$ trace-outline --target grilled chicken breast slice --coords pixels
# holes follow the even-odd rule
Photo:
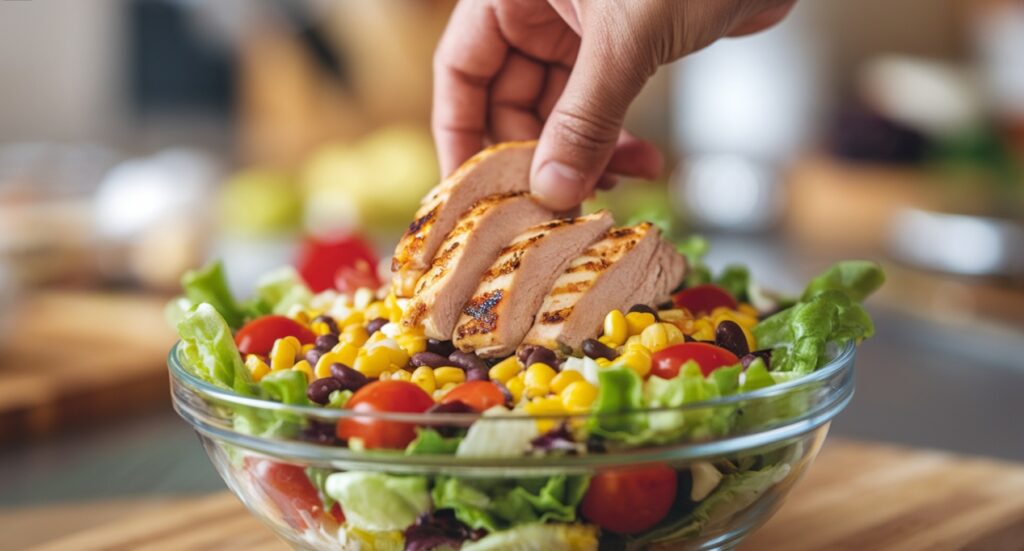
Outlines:
[[[529,172],[536,141],[522,142],[507,142],[493,146],[473,156],[426,195],[412,222],[398,244],[392,262],[394,275],[393,288],[399,297],[408,297],[413,294],[417,281],[428,268],[444,238],[455,226],[459,217],[477,201],[491,195],[527,191],[529,187]]]
[[[538,308],[554,280],[577,255],[609,229],[613,222],[609,213],[604,211],[587,216],[557,220],[534,226],[521,234],[502,250],[498,258],[484,274],[472,297],[465,305],[453,334],[454,345],[464,351],[474,351],[482,357],[492,357],[510,354],[522,340],[532,323]]]
[[[586,249],[580,256],[573,260],[556,281],[544,300],[523,343],[544,346],[551,349],[579,351],[583,340],[597,335],[606,314],[613,309],[625,310],[637,303],[651,304],[671,275],[664,270],[658,260],[662,243],[659,230],[649,222],[634,226],[610,229],[603,238]]]
[[[422,324],[426,337],[448,340],[467,300],[471,297],[482,275],[491,265],[504,247],[518,235],[530,227],[553,218],[554,214],[535,201],[528,192],[489,196],[480,200],[467,212],[460,217],[458,222],[442,243],[428,271],[419,279],[402,321],[407,327]]]

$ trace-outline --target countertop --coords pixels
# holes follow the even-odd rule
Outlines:
[[[821,455],[777,514],[740,547],[745,550],[885,549],[890,550],[932,550],[959,549],[1014,550],[1024,545],[1024,465],[915,449],[835,439],[827,442]],[[120,511],[115,518],[33,547],[35,551],[73,549],[81,551],[116,549],[170,549],[183,551],[205,549],[286,550],[287,546],[245,511],[242,505],[230,494],[221,492],[210,495],[165,502],[140,501],[106,505]],[[64,508],[40,507],[24,517],[44,528],[60,524],[69,512]],[[0,514],[0,528],[5,518]]]

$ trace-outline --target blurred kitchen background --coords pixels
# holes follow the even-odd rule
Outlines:
[[[15,547],[44,537],[31,529],[37,505],[63,506],[62,531],[120,512],[132,498],[219,490],[223,487],[191,433],[170,411],[164,357],[174,338],[161,311],[185,269],[222,257],[235,290],[243,296],[259,273],[293,260],[304,239],[327,243],[355,232],[371,240],[385,257],[422,196],[439,179],[428,129],[432,51],[453,3],[449,0],[217,0],[30,0],[0,4],[0,533],[18,525]],[[671,159],[669,171],[656,183],[627,183],[596,200],[623,214],[671,220],[676,236],[700,233],[710,238],[710,264],[747,263],[766,286],[793,292],[815,271],[836,259],[863,257],[884,262],[890,281],[870,304],[878,334],[859,353],[857,397],[832,428],[836,435],[1024,460],[1021,398],[1024,394],[1024,2],[1008,0],[804,0],[781,26],[754,37],[724,41],[660,71],[631,111],[629,129],[658,143]]]

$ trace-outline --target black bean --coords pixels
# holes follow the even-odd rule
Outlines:
[[[385,318],[375,318],[367,323],[366,327],[368,334],[372,335],[374,333],[378,331],[385,325],[390,321]]]
[[[305,355],[305,359],[311,366],[315,367],[317,364],[320,358],[325,352],[314,348],[308,351]]]
[[[657,304],[657,309],[662,310],[666,310],[676,308],[676,307],[673,301],[670,300],[665,302]]]
[[[559,363],[555,352],[543,346],[538,346],[529,356],[525,365],[529,366],[538,363],[546,364],[553,369],[557,370]]]
[[[311,419],[308,426],[300,433],[300,438],[304,440],[326,445],[337,445],[341,443],[336,434],[336,423],[328,423]]]
[[[466,370],[466,381],[474,381],[481,380],[485,381],[489,380],[488,371],[485,369],[477,368],[474,368]]]
[[[341,383],[341,389],[355,391],[367,384],[369,381],[366,376],[354,369],[341,363],[335,363],[330,366],[330,375]]]
[[[310,400],[318,404],[323,405],[327,404],[331,393],[342,388],[342,382],[335,378],[331,377],[325,377],[316,380],[309,384],[307,388],[307,395]]]
[[[760,358],[764,361],[765,367],[770,369],[770,366],[772,351],[771,349],[761,349],[750,352],[741,358],[741,364],[745,370],[755,359]]]
[[[446,357],[427,351],[414,354],[411,358],[412,365],[417,367],[426,366],[433,368],[443,367],[449,365],[450,361]]]
[[[456,350],[450,354],[448,358],[450,364],[461,368],[468,371],[468,370],[476,368],[481,369],[487,369],[486,363],[480,358],[474,354]]]
[[[526,365],[530,365],[526,362],[528,362],[530,356],[538,347],[535,345],[522,345],[517,351],[517,358],[521,364]]]
[[[604,358],[611,360],[615,359],[618,356],[615,350],[602,343],[595,339],[587,339],[583,341],[582,346],[583,353],[588,357],[593,359]]]
[[[454,346],[450,340],[444,340],[444,341],[431,338],[427,340],[427,351],[446,357],[450,355],[455,350]]]
[[[738,357],[746,355],[749,351],[747,340],[741,327],[735,322],[731,320],[725,320],[718,324],[715,334],[715,344],[730,351]]]
[[[436,404],[427,410],[427,414],[434,413],[451,413],[455,414],[476,413],[474,409],[464,402],[457,400],[444,403]],[[457,435],[461,429],[465,428],[472,424],[472,420],[467,419],[465,422],[460,423],[428,424],[442,436],[447,437],[452,437]]]
[[[645,304],[635,304],[629,309],[629,313],[634,312],[649,313],[653,315],[656,321],[660,321],[657,310]]]
[[[339,342],[338,337],[332,334],[327,334],[318,336],[315,341],[315,348],[323,352],[331,351]]]
[[[337,335],[339,332],[336,321],[331,316],[327,315],[320,315],[313,319],[313,323],[321,322],[324,323],[328,326],[329,330],[332,334]]]

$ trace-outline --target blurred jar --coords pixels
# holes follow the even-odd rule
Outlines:
[[[756,35],[735,40],[722,40],[676,64],[673,69],[674,133],[684,161],[673,175],[673,189],[677,207],[703,227],[753,232],[768,227],[778,218],[782,203],[780,176],[794,154],[809,140],[819,108],[820,68],[819,51],[805,5],[798,4],[793,13],[777,27]]]

